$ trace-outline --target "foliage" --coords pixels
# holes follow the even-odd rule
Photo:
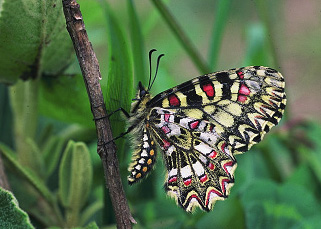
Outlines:
[[[1,190],[0,200],[9,210],[0,210],[12,215],[9,219],[21,219],[21,225],[27,227],[80,227],[95,228],[105,226],[114,226],[111,203],[106,200],[104,204],[104,191],[103,174],[99,158],[96,152],[96,138],[88,98],[65,25],[60,0],[39,1],[25,0],[0,0],[0,83],[0,150],[5,163],[6,171],[13,193],[19,204],[19,208],[11,193]],[[88,33],[99,60],[103,79],[101,83],[109,112],[123,106],[128,111],[138,82],[148,83],[147,51],[153,47],[166,55],[162,60],[158,75],[152,90],[154,94],[187,80],[178,76],[186,74],[189,79],[199,74],[199,65],[209,66],[215,70],[246,65],[266,65],[278,69],[282,61],[274,42],[278,37],[274,31],[280,31],[282,24],[274,14],[266,14],[272,6],[275,11],[282,7],[283,1],[272,1],[268,4],[262,0],[252,1],[206,1],[196,4],[189,0],[175,8],[175,1],[162,1],[167,8],[157,7],[151,3],[144,6],[133,0],[124,0],[117,4],[112,4],[107,1],[91,1],[79,0]],[[155,171],[143,182],[131,187],[126,184],[127,168],[131,151],[127,145],[126,137],[117,141],[121,172],[126,194],[139,228],[204,228],[208,227],[229,228],[287,228],[320,228],[321,206],[320,188],[321,184],[321,128],[316,122],[303,120],[294,122],[289,112],[283,122],[258,145],[244,155],[237,156],[236,182],[228,199],[217,203],[212,212],[204,213],[199,211],[189,214],[178,208],[172,199],[166,197],[163,188],[164,166],[160,156]],[[244,39],[244,51],[221,52],[224,48],[224,39],[228,40],[231,20],[238,23],[238,35]],[[208,62],[197,61],[189,54],[195,47],[180,43],[187,38],[197,45],[197,50],[207,50]],[[125,127],[121,114],[117,113],[111,117],[114,136],[124,131]],[[186,20],[195,10],[204,11],[203,20]],[[168,28],[177,22],[184,34],[184,40]],[[247,15],[258,14],[259,18],[254,23],[240,13],[247,11]],[[165,20],[163,15],[168,15],[167,10],[174,12],[174,17]],[[27,216],[21,209],[28,213],[32,226]]]
[[[24,211],[19,208],[17,200],[15,198],[12,193],[1,188],[0,189],[0,208],[1,212],[0,217],[0,227],[3,228],[15,228],[19,227],[28,228],[34,228],[31,224],[28,216]]]

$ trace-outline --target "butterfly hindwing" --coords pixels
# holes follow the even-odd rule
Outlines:
[[[160,108],[155,108],[151,114],[150,119],[150,127],[157,141],[164,153],[163,155],[168,172],[165,182],[165,189],[169,195],[174,197],[177,201],[186,211],[190,211],[196,206],[200,206],[204,211],[209,211],[216,200],[223,199],[227,197],[234,182],[234,178],[233,174],[236,167],[236,162],[229,146],[217,135],[212,127],[212,124],[204,120],[197,120],[178,114],[173,113],[172,111]]]
[[[167,170],[167,176],[165,180],[165,191],[176,199],[179,205],[187,211],[191,211],[197,206],[206,211],[210,211],[215,202],[228,197],[230,189],[234,183],[234,171],[236,167],[236,161],[234,155],[247,151],[255,144],[261,141],[264,135],[279,122],[285,109],[286,99],[284,89],[285,83],[282,75],[273,69],[260,66],[251,66],[208,74],[193,79],[161,93],[151,98],[149,92],[140,85],[140,89],[132,106],[131,116],[129,122],[136,136],[135,149],[130,170],[129,182],[134,183],[146,176],[154,164],[156,152],[156,141],[162,151]]]

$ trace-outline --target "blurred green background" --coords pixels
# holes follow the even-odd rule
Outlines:
[[[176,205],[174,200],[167,197],[163,189],[165,169],[160,155],[155,169],[149,177],[139,184],[130,187],[126,182],[131,154],[128,136],[117,141],[118,155],[123,183],[133,216],[138,223],[134,228],[321,228],[321,138],[320,113],[321,79],[318,74],[321,57],[321,0],[275,0],[268,1],[260,0],[205,0],[201,1],[189,0],[180,1],[174,0],[159,1],[135,0],[79,0],[87,31],[99,61],[102,75],[101,83],[108,111],[112,111],[121,106],[128,110],[136,92],[138,80],[148,85],[148,51],[154,48],[166,55],[161,60],[158,76],[151,91],[153,95],[204,73],[250,65],[263,65],[277,69],[285,77],[288,102],[285,115],[280,124],[269,133],[262,142],[243,155],[237,155],[238,167],[235,173],[235,184],[228,199],[216,203],[214,208],[209,214],[197,210],[192,214],[186,213]],[[29,78],[27,82],[3,76],[0,86],[0,139],[8,180],[21,208],[27,212],[34,226],[43,227],[55,226],[66,227],[84,226],[95,221],[98,227],[114,228],[115,224],[111,203],[105,190],[101,163],[96,151],[96,136],[88,99],[76,58],[72,52],[70,40],[57,41],[57,48],[61,42],[70,48],[62,48],[71,55],[66,55],[65,67],[48,57],[54,58],[55,49],[47,52],[37,69],[36,82]],[[125,126],[120,113],[111,117],[114,136],[124,131]],[[8,15],[9,3],[0,16],[0,41],[7,41],[3,34],[1,19]],[[0,44],[0,66],[10,55]],[[63,17],[59,30],[67,37]],[[85,176],[75,185],[80,170],[91,178]],[[79,184],[83,187],[76,194],[71,190]],[[61,7],[60,1],[52,1],[54,8]],[[75,161],[79,152],[83,153],[83,160]],[[24,98],[27,94],[36,102],[32,103]],[[65,197],[78,195],[79,199],[71,200]],[[74,216],[73,220],[68,220],[68,216]],[[15,86],[7,86],[8,81]],[[31,106],[30,110],[22,108]],[[39,199],[43,201],[39,207]]]

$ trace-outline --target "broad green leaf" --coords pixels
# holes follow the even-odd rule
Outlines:
[[[65,21],[62,9],[62,2],[59,0],[18,0],[14,1],[10,0],[3,0],[0,18],[0,82],[10,83],[11,84],[17,81],[18,78],[27,79],[39,77],[41,74],[56,75],[62,72],[70,62],[73,53],[72,44],[65,27]]]
[[[64,76],[57,78],[45,77],[41,82],[39,93],[39,112],[44,115],[62,121],[69,123],[78,123],[85,126],[90,127],[94,127],[93,116],[91,112],[90,105],[88,97],[83,79],[81,75],[77,75],[73,76]]]
[[[12,193],[8,191],[3,189],[0,186],[0,228],[34,228],[31,223],[29,217],[24,211],[20,209],[17,201]]]
[[[79,65],[75,57],[73,60],[72,65],[59,78],[47,77],[43,77],[40,85],[39,96],[39,110],[41,114],[68,123],[77,123],[87,127],[94,128],[94,123],[88,96],[82,75],[81,76]],[[107,55],[105,50],[107,50],[106,43],[106,23],[103,19],[103,11],[99,3],[95,1],[81,0],[77,1],[80,5],[83,17],[88,35],[100,64],[100,70],[103,78],[100,82],[103,92],[106,90],[106,80],[107,64],[105,60]]]
[[[70,140],[63,154],[63,157],[60,165],[59,172],[59,189],[58,191],[61,202],[66,209],[66,214],[67,226],[75,226],[79,219],[79,214],[82,208],[86,202],[91,188],[92,180],[92,167],[89,152],[87,147],[83,142],[76,143]]]

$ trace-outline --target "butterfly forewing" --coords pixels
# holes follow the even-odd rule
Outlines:
[[[281,119],[286,103],[284,88],[284,79],[280,73],[272,69],[264,67],[244,67],[200,76],[159,94],[152,98],[148,97],[140,98],[138,93],[137,98],[140,102],[139,107],[131,116],[130,124],[135,127],[133,132],[137,133],[135,151],[130,169],[129,183],[133,183],[147,175],[155,161],[156,148],[153,141],[157,142],[162,151],[167,170],[167,176],[165,182],[165,189],[169,195],[174,197],[177,201],[186,211],[190,211],[197,206],[206,211],[212,208],[216,200],[221,200],[227,198],[230,189],[234,183],[234,171],[236,167],[236,161],[234,155],[249,150],[251,146],[259,142],[265,134]],[[146,163],[150,159],[151,164]]]

